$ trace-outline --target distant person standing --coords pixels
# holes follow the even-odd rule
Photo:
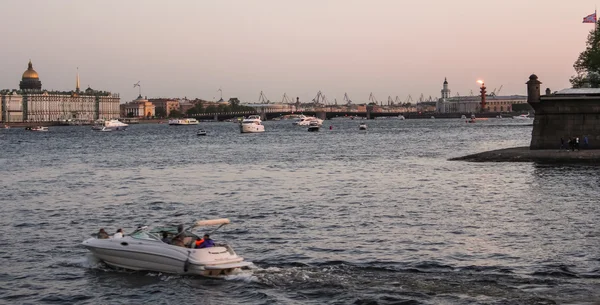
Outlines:
[[[579,142],[579,137],[576,137],[575,142],[575,146],[579,152],[580,149]]]

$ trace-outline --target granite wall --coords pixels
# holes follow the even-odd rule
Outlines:
[[[590,145],[589,149],[600,149],[600,89],[597,94],[594,90],[582,90],[572,89],[567,93],[561,94],[561,92],[540,96],[539,91],[539,85],[542,83],[537,80],[537,76],[532,75],[527,83],[528,87],[528,103],[532,106],[535,111],[530,149],[559,149],[561,144],[560,139],[563,138],[566,144],[570,137],[579,137],[580,148],[585,150],[584,143],[584,137],[587,136]]]

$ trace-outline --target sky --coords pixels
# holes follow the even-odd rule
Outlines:
[[[534,72],[545,87],[554,91],[569,87],[569,78],[574,75],[573,64],[582,50],[593,24],[582,24],[582,18],[594,12],[596,2],[589,0],[455,0],[301,0],[188,0],[161,1],[149,0],[3,0],[0,4],[0,38],[0,88],[16,89],[30,58],[45,90],[74,90],[78,67],[82,86],[119,93],[123,103],[135,99],[139,91],[132,85],[140,81],[142,95],[152,98],[163,97],[183,97],[210,100],[224,98],[237,97],[244,102],[257,102],[261,91],[273,102],[280,102],[284,93],[307,103],[320,91],[332,102],[342,103],[345,92],[354,103],[367,103],[370,93],[385,103],[389,96],[405,101],[410,94],[416,100],[419,96],[439,98],[445,76],[454,95],[478,94],[478,79],[484,80],[489,92],[502,86],[501,95],[525,94],[528,76]]]

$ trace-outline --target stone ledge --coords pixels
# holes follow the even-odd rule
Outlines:
[[[515,147],[517,148],[512,148],[489,151],[460,157],[452,158],[448,160],[453,161],[484,162],[526,162],[549,163],[595,163],[600,165],[600,150],[588,150],[574,151],[545,149],[547,150],[530,150],[529,147]]]

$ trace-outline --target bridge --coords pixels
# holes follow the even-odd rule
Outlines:
[[[425,112],[411,112],[389,111],[355,111],[347,110],[333,111],[329,110],[327,111],[311,109],[292,111],[284,111],[273,109],[264,109],[264,110],[233,112],[224,112],[189,114],[189,116],[200,120],[210,120],[219,121],[252,115],[260,115],[263,120],[272,120],[286,115],[299,114],[303,114],[307,116],[314,116],[323,119],[330,119],[338,117],[365,117],[368,119],[375,119],[379,117],[397,117],[402,115],[407,119],[419,119],[435,117],[436,118],[461,118],[464,114],[468,119],[472,113],[447,113]],[[478,118],[494,118],[500,115],[504,117],[510,117],[522,114],[518,112],[485,112],[483,113],[475,113]]]

